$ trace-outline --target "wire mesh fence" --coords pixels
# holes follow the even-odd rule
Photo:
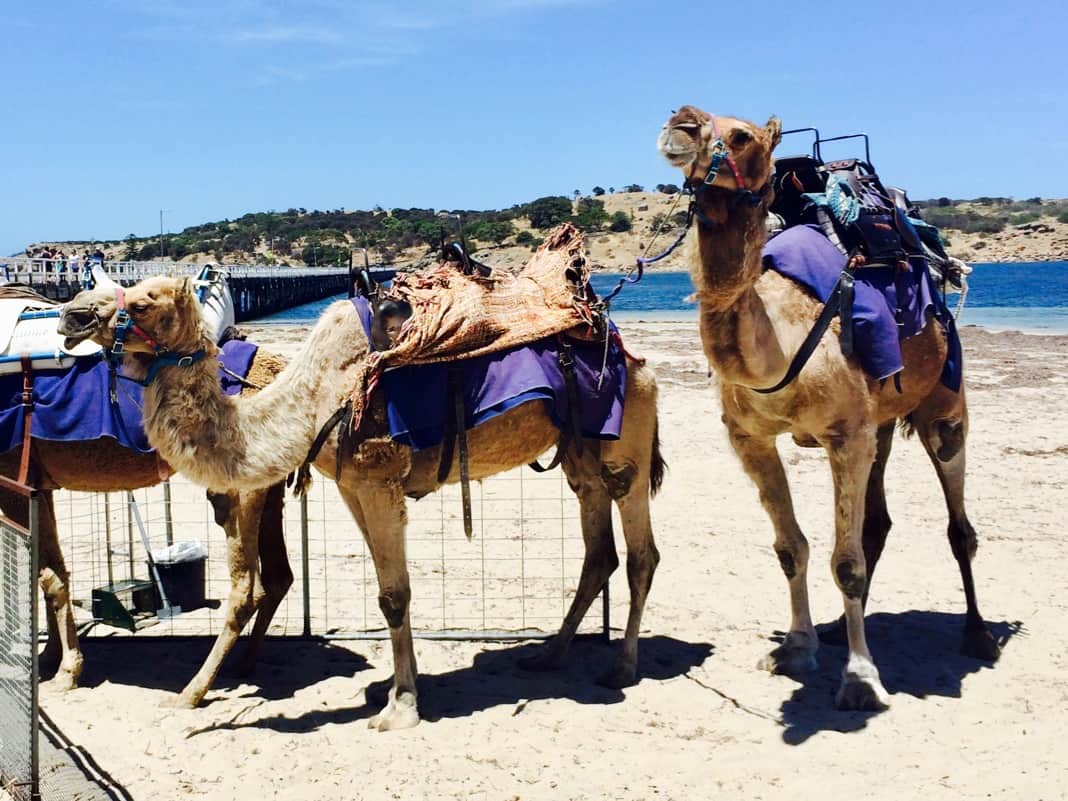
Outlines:
[[[36,500],[31,497],[29,530],[4,517],[0,517],[0,786],[18,801],[38,799],[37,702],[37,677],[36,654],[37,632],[37,571]],[[5,480],[4,487],[9,490],[19,486]]]
[[[412,588],[411,621],[416,636],[533,636],[555,632],[577,587],[584,552],[577,503],[560,470],[543,474],[517,469],[472,485],[474,535],[469,542],[463,533],[459,487],[449,486],[420,500],[408,502],[407,553]],[[207,553],[204,576],[206,604],[173,617],[150,618],[138,635],[215,635],[224,620],[229,583],[224,533],[215,523],[203,490],[175,476],[168,484],[131,493],[138,507],[136,516],[128,501],[129,493],[56,492],[57,523],[68,566],[79,625],[92,622],[92,590],[130,579],[150,579],[137,517],[143,521],[146,536],[154,551],[172,541],[200,539]],[[286,541],[295,581],[267,633],[276,636],[314,635],[332,637],[383,636],[386,632],[377,601],[378,589],[374,565],[360,532],[332,482],[317,477],[305,501],[287,497],[285,512]],[[589,614],[582,631],[593,632],[603,628],[600,614]],[[103,626],[90,629],[95,633],[111,633],[117,630]]]

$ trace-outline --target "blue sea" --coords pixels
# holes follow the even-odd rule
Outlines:
[[[969,291],[958,325],[975,325],[995,330],[1017,330],[1032,333],[1068,333],[1068,262],[974,264],[969,281]],[[692,291],[689,275],[683,272],[648,273],[639,284],[626,285],[612,303],[612,317],[618,320],[675,320],[696,318],[695,306],[685,300]],[[295,307],[254,322],[293,325],[311,325],[331,302],[344,296],[340,296]],[[622,274],[598,273],[591,279],[595,290],[602,295],[610,291],[621,278]],[[953,293],[946,298],[951,309],[956,307],[959,296]]]

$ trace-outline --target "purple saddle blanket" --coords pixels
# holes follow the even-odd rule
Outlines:
[[[142,422],[142,387],[135,382],[118,378],[117,383],[117,404],[110,403],[108,363],[102,354],[80,359],[70,368],[34,372],[34,404],[31,429],[34,438],[58,441],[85,441],[108,437],[117,440],[124,447],[144,453],[152,452],[144,432]],[[22,377],[19,373],[0,377],[0,453],[22,446],[24,411],[21,405]],[[220,357],[220,381],[226,395],[237,395],[244,386],[221,368],[226,369],[244,378],[248,373],[258,345],[232,339],[223,345]]]
[[[544,401],[553,422],[559,427],[564,426],[569,417],[565,385],[558,363],[557,342],[553,337],[488,355],[446,364],[410,365],[384,370],[378,385],[385,394],[391,437],[419,451],[442,442],[447,408],[447,384],[449,367],[461,368],[466,427],[473,428],[523,403],[534,401]],[[618,439],[622,423],[626,374],[625,356],[613,336],[610,342],[602,381],[601,375],[605,354],[603,343],[574,343],[572,347],[580,404],[579,415],[583,436],[597,439]],[[356,297],[352,299],[370,341],[372,312],[367,299]]]
[[[949,349],[941,377],[942,383],[954,392],[959,391],[962,374],[962,355],[960,342],[953,318],[932,281],[925,258],[909,258],[907,271],[891,267],[865,267],[855,271],[855,295],[853,309],[853,329],[856,354],[865,372],[882,381],[903,369],[900,341],[918,333],[926,326],[929,309],[946,331]],[[772,269],[804,286],[823,302],[830,296],[847,259],[815,226],[802,225],[789,228],[769,241],[763,255],[765,269]]]

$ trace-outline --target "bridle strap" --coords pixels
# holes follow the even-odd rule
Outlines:
[[[152,347],[155,353],[164,353],[169,349],[160,343],[133,320],[126,307],[125,303],[124,288],[116,285],[116,300],[119,318],[116,330],[116,343],[118,340],[120,325],[123,331],[122,336],[124,341],[127,332],[132,332]]]
[[[711,162],[708,170],[702,180],[687,179],[686,185],[693,194],[694,216],[703,227],[713,227],[713,223],[698,206],[700,194],[713,185],[723,164],[726,163],[733,176],[737,187],[733,199],[733,205],[744,203],[754,208],[766,202],[774,180],[774,174],[770,175],[767,182],[760,189],[754,190],[748,188],[726,144],[719,133],[715,117],[710,115],[710,122],[715,139],[711,147]]]
[[[207,353],[205,347],[189,354],[172,353],[132,319],[126,306],[124,289],[116,284],[116,327],[113,345],[108,352],[108,359],[111,365],[112,377],[112,401],[116,398],[114,378],[117,374],[116,369],[125,351],[125,339],[129,333],[135,334],[152,348],[155,357],[149,367],[145,378],[141,380],[120,376],[146,387],[153,382],[162,368],[170,366],[189,367],[203,359]]]
[[[719,133],[715,116],[711,116],[710,121],[713,132],[716,138],[716,142],[722,146],[724,158],[734,177],[739,192],[749,192],[737,166],[726,145]],[[711,183],[706,176],[706,184]],[[711,178],[714,180],[715,176]]]

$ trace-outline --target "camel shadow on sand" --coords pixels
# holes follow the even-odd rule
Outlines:
[[[498,706],[511,706],[518,715],[530,702],[565,699],[584,704],[614,704],[625,700],[625,691],[601,687],[595,679],[613,665],[620,642],[606,643],[599,636],[578,636],[563,666],[558,670],[546,672],[526,671],[519,667],[518,660],[534,653],[537,646],[527,643],[506,647],[491,645],[476,655],[470,665],[447,672],[421,674],[418,682],[420,715],[425,722],[464,717]],[[370,718],[386,704],[391,678],[370,683],[364,689],[362,702],[347,706],[310,710],[294,717],[276,716],[241,722],[221,722],[198,729],[193,734],[222,729],[265,728],[286,733],[301,733],[314,731],[327,724],[342,724]],[[706,643],[690,643],[663,636],[641,638],[639,648],[639,680],[662,681],[683,675],[709,658],[714,647]],[[269,698],[285,698],[283,690],[301,681],[272,675],[260,680],[257,672],[258,695]],[[370,666],[359,657],[350,653],[352,661],[342,663],[346,670]],[[299,666],[287,665],[285,670],[305,670]],[[353,695],[359,694],[359,682],[353,685]],[[319,679],[313,675],[306,685]]]
[[[921,699],[933,696],[961,698],[964,679],[969,675],[997,666],[981,660],[962,655],[959,650],[964,615],[929,611],[910,610],[902,613],[875,613],[866,617],[867,640],[885,688],[891,695],[891,709],[885,714],[893,714],[894,695],[906,694]],[[819,670],[795,678],[800,684],[781,706],[782,738],[786,744],[801,745],[817,732],[828,730],[846,733],[862,730],[877,712],[846,712],[835,709],[834,700],[848,652],[844,645],[830,645],[824,642],[818,654]],[[1002,648],[1014,636],[1027,633],[1021,622],[988,622],[989,628]],[[834,623],[820,629],[832,629]]]
[[[166,638],[124,636],[111,638],[85,638],[81,640],[86,659],[86,668],[79,681],[81,687],[94,687],[104,682],[127,685],[178,693],[194,675],[203,663],[214,642],[213,637]],[[266,700],[278,700],[290,697],[298,691],[331,677],[351,677],[372,667],[363,656],[324,640],[270,639],[263,644],[253,673],[242,676],[237,667],[244,653],[245,640],[240,641],[229,655],[202,706],[211,705],[215,690],[232,690],[245,684],[256,687],[255,695]]]

